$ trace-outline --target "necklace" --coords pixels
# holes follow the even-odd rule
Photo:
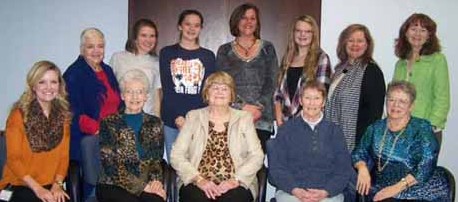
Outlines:
[[[378,154],[377,172],[382,172],[388,164],[396,146],[398,140],[400,136],[402,136],[405,130],[405,127],[395,138],[393,144],[391,148],[388,156],[386,161],[382,166],[381,162],[382,152],[385,145],[385,140],[388,130],[388,123],[387,126],[382,137],[381,145]]]
[[[253,48],[257,41],[257,39],[254,39],[253,43],[250,45],[246,47],[242,46],[238,41],[239,40],[235,40],[235,44],[244,51],[244,55],[245,57],[249,57],[249,54],[252,48]]]

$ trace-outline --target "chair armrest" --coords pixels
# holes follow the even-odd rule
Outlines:
[[[259,202],[265,202],[266,200],[266,195],[267,177],[268,171],[266,167],[263,165],[261,169],[257,172],[257,176],[259,188],[258,191],[258,196],[256,201]]]
[[[73,160],[70,160],[67,177],[66,182],[67,193],[69,194],[70,198],[71,201],[75,202],[79,202],[81,201],[82,191],[81,192],[82,182],[81,177],[80,166],[78,162]]]

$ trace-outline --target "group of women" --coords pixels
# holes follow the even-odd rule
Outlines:
[[[448,69],[445,57],[441,54],[434,21],[424,14],[414,14],[402,25],[396,45],[396,55],[401,59],[396,63],[394,82],[389,84],[385,100],[385,85],[383,73],[373,58],[374,43],[369,31],[364,25],[354,24],[347,27],[340,35],[337,50],[339,62],[333,71],[327,54],[319,47],[319,27],[311,16],[300,16],[294,20],[289,31],[286,51],[279,67],[275,50],[271,42],[261,39],[259,11],[255,5],[249,3],[238,6],[232,13],[229,24],[234,40],[220,46],[216,54],[200,46],[199,37],[204,21],[202,14],[195,10],[185,10],[179,16],[177,26],[180,34],[178,43],[163,48],[157,58],[156,49],[158,30],[151,20],[143,19],[136,22],[124,51],[113,54],[109,66],[103,62],[105,43],[103,32],[95,28],[87,28],[81,33],[80,55],[62,76],[56,65],[47,61],[37,62],[28,73],[26,90],[11,111],[6,128],[7,160],[0,184],[0,188],[13,192],[11,201],[65,201],[69,199],[62,186],[70,159],[79,161],[82,167],[84,200],[95,198],[99,201],[166,201],[167,192],[162,183],[163,175],[161,163],[164,146],[168,160],[179,176],[180,201],[253,201],[257,196],[257,171],[263,166],[264,152],[268,154],[271,183],[277,187],[276,201],[341,201],[353,175],[353,167],[358,171],[356,190],[363,195],[372,194],[375,201],[390,199],[425,200],[447,200],[448,187],[442,173],[435,170],[441,137],[450,105]],[[273,133],[274,119],[279,128],[276,139],[268,140]],[[381,120],[385,101],[387,118]],[[377,171],[371,175],[372,166]],[[432,186],[438,192],[430,192]]]

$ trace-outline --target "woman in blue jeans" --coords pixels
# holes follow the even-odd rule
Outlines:
[[[95,187],[100,165],[100,158],[99,139],[98,135],[99,131],[99,124],[102,119],[117,112],[121,102],[117,80],[110,66],[103,62],[105,46],[104,34],[99,30],[95,28],[88,28],[82,32],[81,37],[80,54],[74,63],[68,67],[64,74],[64,78],[67,85],[67,89],[73,117],[71,126],[70,159],[75,160],[80,162],[82,166],[84,179],[84,198],[91,196],[95,196]]]
[[[184,125],[185,119],[184,117],[188,111],[205,106],[201,94],[202,87],[208,75],[215,71],[215,56],[213,52],[200,46],[199,43],[199,35],[203,25],[203,18],[201,12],[194,10],[185,10],[180,14],[178,22],[178,29],[180,33],[180,39],[178,43],[163,48],[160,53],[160,73],[163,95],[161,114],[164,124],[165,141],[167,158],[170,162],[170,152],[173,144],[178,135],[180,128]]]

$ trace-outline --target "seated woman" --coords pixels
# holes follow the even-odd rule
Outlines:
[[[209,76],[203,89],[203,98],[210,106],[188,112],[185,123],[172,149],[171,156],[171,163],[179,177],[180,201],[198,202],[203,201],[230,201],[245,202],[252,201],[256,198],[258,185],[256,175],[257,171],[262,167],[264,155],[256,133],[251,113],[231,108],[229,104],[235,100],[235,84],[233,78],[225,72],[216,72]]]
[[[353,164],[358,171],[357,190],[361,195],[375,194],[372,200],[379,201],[387,199],[393,201],[406,199],[416,201],[422,200],[433,201],[451,201],[448,198],[448,187],[446,178],[443,172],[436,169],[438,154],[438,144],[429,121],[411,116],[416,94],[415,88],[411,83],[404,81],[395,81],[388,85],[386,104],[387,118],[378,121],[369,126],[364,135],[361,142],[352,154]],[[375,164],[375,174],[371,177],[368,164]]]
[[[326,90],[324,85],[315,81],[307,81],[301,91],[301,103],[302,107],[301,116],[294,117],[279,128],[276,138],[269,141],[267,145],[269,165],[269,180],[278,188],[275,197],[278,202],[324,201],[343,201],[344,197],[342,193],[346,186],[349,182],[352,175],[351,159],[346,144],[342,130],[335,124],[323,118],[323,107],[325,106]]]
[[[125,104],[125,108],[122,112],[109,116],[102,121],[100,127],[101,171],[96,190],[96,195],[99,202],[118,202],[130,201],[128,202],[145,201],[154,202],[165,201],[166,195],[162,182],[162,170],[161,163],[163,152],[163,123],[158,117],[148,114],[142,111],[145,103],[150,92],[149,87],[149,81],[146,75],[140,70],[134,69],[125,73],[120,80],[121,97]]]
[[[27,79],[26,90],[15,104],[9,116],[6,127],[7,159],[3,172],[3,177],[0,181],[0,189],[7,189],[13,192],[10,202],[21,202],[25,201],[30,202],[63,202],[70,198],[65,192],[63,186],[63,181],[67,172],[69,161],[70,123],[71,116],[69,110],[69,104],[66,99],[67,94],[65,87],[65,83],[57,66],[51,62],[47,61],[39,61],[33,65],[32,69],[28,72]]]

